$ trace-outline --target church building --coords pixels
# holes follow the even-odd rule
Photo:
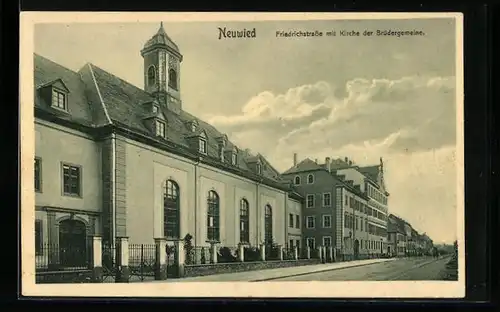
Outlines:
[[[289,204],[293,204],[294,214],[300,214],[297,204],[302,205],[302,196],[294,191],[290,183],[281,179],[278,171],[260,154],[254,154],[230,141],[225,133],[221,133],[211,125],[183,110],[180,79],[183,55],[161,25],[157,32],[146,42],[140,53],[144,62],[144,85],[142,89],[90,63],[75,72],[39,55],[34,54],[35,134],[36,249],[39,256],[45,243],[57,244],[61,248],[85,244],[85,238],[95,234],[102,235],[104,244],[111,244],[119,237],[128,237],[130,244],[152,244],[155,238],[166,238],[171,241],[181,239],[189,233],[193,238],[192,245],[206,246],[211,242],[217,242],[222,246],[235,246],[239,243],[254,245],[271,241],[283,245],[289,243]],[[293,227],[293,239],[300,239],[300,230]]]

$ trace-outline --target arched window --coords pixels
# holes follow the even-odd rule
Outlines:
[[[177,74],[175,70],[171,68],[170,70],[169,68],[168,75],[169,79],[168,81],[169,87],[173,88],[173,89],[177,90]]]
[[[164,206],[164,234],[167,239],[179,239],[180,235],[180,225],[179,227],[180,219],[180,200],[179,187],[177,183],[171,180],[167,180],[164,186],[164,196],[163,200]]]
[[[310,184],[314,183],[314,175],[310,174],[309,174],[307,178],[308,184]]]
[[[245,243],[249,243],[249,204],[247,200],[245,199],[241,199],[240,202],[240,242]]]
[[[270,205],[266,205],[265,208],[265,243],[268,244],[272,244],[273,240],[273,223],[272,225],[273,218],[272,213],[272,209]]]
[[[299,185],[300,185],[301,181],[300,177],[298,176],[296,176],[294,180],[294,184]]]
[[[207,201],[208,210],[207,213],[207,239],[210,241],[220,241],[219,216],[219,208],[220,202],[218,194],[214,191],[209,191]]]
[[[148,69],[147,76],[148,86],[154,86],[156,82],[156,71],[154,66],[152,64]]]

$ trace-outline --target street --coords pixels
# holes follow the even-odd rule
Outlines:
[[[381,281],[398,280],[402,281],[407,280],[442,280],[446,268],[446,264],[450,259],[450,257],[441,258],[437,260],[429,257],[430,258],[406,259],[398,259],[393,261],[373,264],[364,266],[340,269],[288,277],[278,278],[269,280],[275,282],[280,281]]]

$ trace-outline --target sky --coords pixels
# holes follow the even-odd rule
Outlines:
[[[183,109],[213,124],[239,146],[263,155],[281,172],[293,166],[293,154],[297,152],[299,161],[308,158],[324,162],[325,157],[348,157],[360,166],[378,164],[381,156],[384,160],[386,187],[390,193],[389,210],[411,223],[416,230],[427,233],[436,243],[450,243],[457,239],[456,190],[456,110],[455,25],[453,19],[391,20],[257,21],[249,22],[163,22],[165,30],[178,46],[183,56],[180,75],[180,86]],[[38,24],[35,28],[35,52],[75,71],[90,62],[139,87],[143,88],[143,62],[140,51],[144,44],[160,28],[158,23],[116,23],[100,24],[82,23],[60,24]],[[424,36],[398,37],[340,37],[278,38],[275,31],[301,30],[305,31],[358,30],[378,30],[423,30]],[[256,38],[238,39],[219,39],[218,27],[230,29],[256,29]]]

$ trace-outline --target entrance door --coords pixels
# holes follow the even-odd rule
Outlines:
[[[86,267],[87,259],[87,251],[86,228],[85,224],[83,222],[76,220],[65,220],[59,223],[59,242],[60,262],[62,266],[69,267]]]
[[[354,255],[355,259],[358,259],[359,257],[359,241],[356,239],[354,242]]]

